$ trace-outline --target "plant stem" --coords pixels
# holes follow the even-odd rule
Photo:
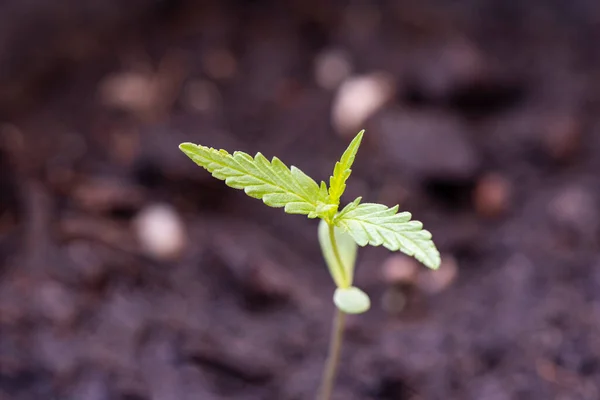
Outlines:
[[[336,312],[334,316],[332,329],[330,337],[329,348],[325,368],[323,372],[321,385],[318,398],[320,400],[330,400],[332,394],[337,372],[338,365],[340,360],[345,322],[345,313],[336,307]],[[344,267],[339,251],[334,229],[334,225],[328,223],[328,232],[330,241],[341,280],[345,286],[350,285],[348,273]]]
[[[345,313],[342,311],[336,308],[336,313],[334,317],[333,325],[330,338],[329,349],[325,369],[322,376],[322,381],[318,399],[321,400],[330,400],[334,385],[340,358],[345,324]]]
[[[333,224],[328,224],[329,237],[334,255],[336,261],[338,265],[338,268],[340,272],[342,280],[346,286],[350,285],[348,273],[345,268],[340,255],[335,235],[334,226]]]

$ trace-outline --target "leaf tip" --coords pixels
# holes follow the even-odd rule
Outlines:
[[[441,264],[441,257],[439,253],[437,253],[437,254],[434,266],[433,265],[433,269],[439,269],[439,268]]]
[[[196,148],[198,146],[190,142],[184,142],[179,145],[178,148],[185,153],[189,152]]]
[[[441,262],[441,256],[439,252],[435,247],[432,252],[433,254],[430,255],[429,260],[426,260],[426,262],[424,262],[425,266],[433,270],[437,270],[440,268]]]
[[[357,134],[351,142],[349,146],[349,148],[353,148],[352,159],[353,159],[361,144],[364,134],[365,130],[363,129]]]

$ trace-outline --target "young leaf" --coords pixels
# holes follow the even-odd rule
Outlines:
[[[372,203],[359,204],[361,199],[359,196],[354,202],[347,205],[334,219],[334,223],[348,232],[361,247],[368,244],[376,246],[382,245],[390,250],[395,251],[399,250],[406,254],[414,257],[430,268],[437,269],[440,263],[440,255],[433,242],[430,232],[423,230],[421,222],[417,221],[411,221],[411,214],[407,212],[397,213],[398,206],[389,208],[384,205]]]
[[[366,293],[357,287],[352,286],[347,288],[336,288],[333,299],[335,305],[344,312],[350,314],[358,314],[366,312],[370,307],[370,299]]]
[[[200,145],[189,143],[184,143],[179,146],[181,150],[197,164],[212,173],[215,178],[222,180],[230,187],[244,190],[247,195],[262,200],[266,205],[277,208],[284,207],[285,212],[292,214],[303,214],[313,218],[320,215],[327,198],[314,180],[295,167],[289,168],[275,156],[270,163],[260,152],[254,158],[243,152],[237,151],[231,154],[224,150],[218,150]]]
[[[338,205],[341,197],[345,190],[346,186],[346,182],[351,173],[351,167],[353,163],[364,134],[364,130],[361,130],[352,141],[341,157],[340,161],[336,162],[333,174],[330,178],[329,194],[331,203]]]

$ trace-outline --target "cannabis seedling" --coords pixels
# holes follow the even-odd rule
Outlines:
[[[296,167],[289,168],[276,157],[270,161],[259,152],[253,157],[243,152],[237,151],[232,154],[228,152],[190,143],[183,143],[178,147],[197,164],[212,173],[215,178],[222,180],[230,187],[244,190],[247,195],[261,200],[268,206],[284,209],[286,213],[307,215],[310,219],[319,218],[318,236],[324,258],[336,287],[333,297],[337,310],[334,320],[327,363],[323,376],[319,399],[326,400],[330,398],[336,373],[343,336],[345,313],[358,314],[370,309],[370,300],[366,293],[353,285],[353,280],[357,246],[382,245],[392,251],[400,251],[415,258],[432,269],[438,269],[440,262],[440,256],[428,231],[423,230],[420,222],[412,220],[409,212],[398,213],[398,205],[391,208],[376,203],[361,203],[361,196],[339,211],[341,197],[344,192],[356,154],[362,140],[364,131],[360,131],[337,162],[329,182],[329,188],[323,180],[320,185]]]

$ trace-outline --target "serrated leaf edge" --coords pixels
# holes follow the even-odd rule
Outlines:
[[[336,162],[333,173],[329,181],[329,196],[332,204],[339,205],[340,199],[346,188],[346,183],[352,172],[351,168],[353,164],[364,134],[364,130],[361,130],[350,143],[342,155],[339,161]]]
[[[432,234],[423,228],[421,221],[413,220],[410,212],[404,212],[398,213],[398,205],[391,207],[376,203],[360,203],[361,198],[359,197],[345,207],[335,216],[333,221],[335,225],[347,231],[356,241],[359,246],[363,247],[369,244],[376,246],[382,245],[392,251],[400,251],[415,258],[430,268],[435,269],[439,268],[441,261],[440,255],[432,239]],[[389,218],[401,218],[393,223],[404,225],[405,229],[401,230],[395,230],[384,224],[378,224],[365,219],[347,217],[360,206],[379,208],[380,210],[374,213],[368,214],[371,217],[383,216]],[[399,241],[396,243],[391,243],[384,237],[379,234],[379,237],[374,237],[372,229],[370,232],[364,225],[370,225],[375,228],[393,233],[395,235],[400,236],[406,241],[413,243],[413,248],[421,251],[416,251],[406,247]],[[349,221],[356,221],[364,232],[364,235],[358,235],[349,227]],[[414,238],[417,234],[420,238]],[[411,232],[411,236],[406,234]]]
[[[320,204],[327,203],[328,201],[326,188],[323,188],[323,182],[320,187],[314,180],[294,165],[289,168],[277,157],[273,157],[270,162],[260,151],[253,157],[243,151],[236,151],[232,154],[222,149],[218,149],[187,142],[179,145],[180,150],[182,151],[198,165],[210,172],[213,177],[224,181],[228,186],[233,179],[220,174],[220,169],[230,169],[240,174],[249,176],[265,184],[277,188],[278,192],[264,195],[260,198],[266,203],[266,198],[279,195],[290,195],[297,198],[299,202],[291,202],[283,206],[285,211],[289,212],[293,205],[307,204],[311,206],[313,210],[301,212],[312,218],[322,215],[316,211]],[[277,168],[286,170],[295,179],[289,181],[284,179],[270,168]],[[310,195],[308,188],[301,185],[302,180],[313,182],[315,186],[314,191],[319,194],[316,198]],[[241,188],[252,197],[252,188],[258,185]],[[226,157],[231,160],[233,165],[223,163],[219,158]],[[209,157],[198,154],[198,150],[208,153]],[[252,170],[257,171],[261,174],[251,174]]]

